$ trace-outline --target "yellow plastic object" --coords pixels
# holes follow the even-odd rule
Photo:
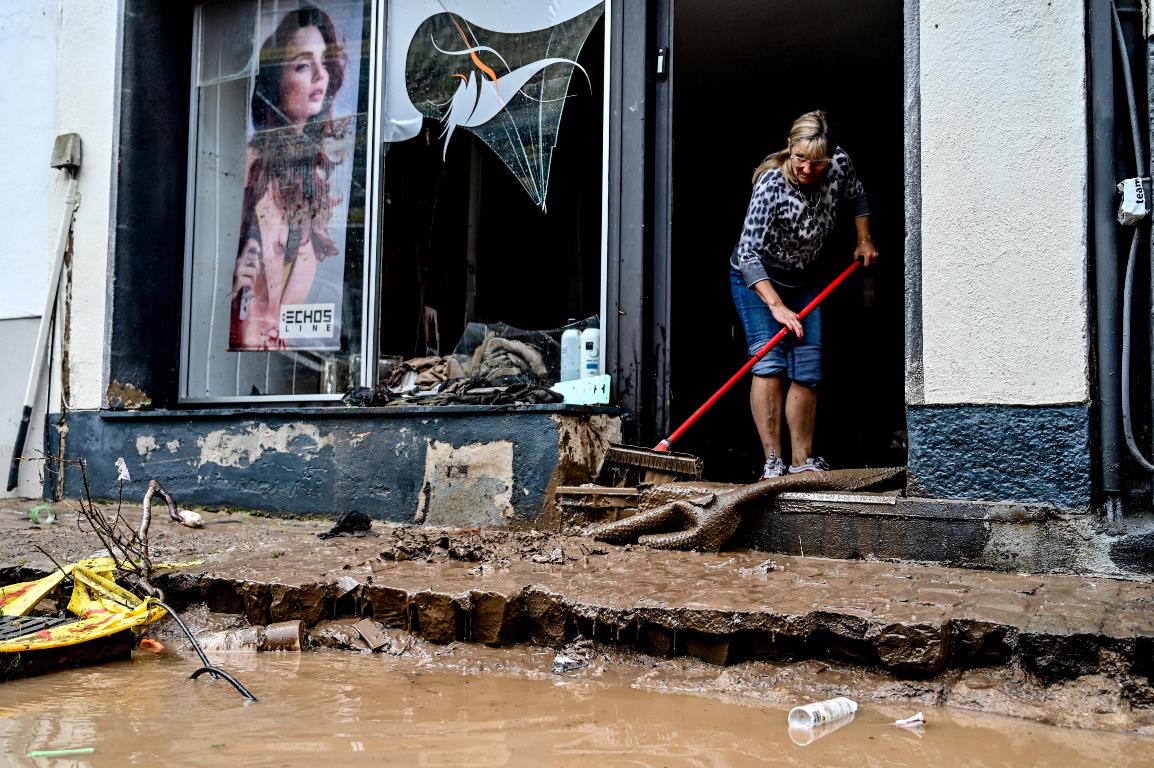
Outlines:
[[[78,618],[72,622],[1,642],[0,653],[47,649],[73,645],[130,629],[139,629],[163,617],[166,611],[152,598],[140,598],[116,584],[110,577],[117,565],[111,558],[91,558],[67,565],[42,579],[0,587],[0,615],[24,616],[67,575],[73,577],[74,587],[67,609]]]

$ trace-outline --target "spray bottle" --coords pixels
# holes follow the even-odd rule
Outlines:
[[[593,377],[600,375],[600,328],[587,328],[581,332],[580,341],[580,374],[582,378]]]

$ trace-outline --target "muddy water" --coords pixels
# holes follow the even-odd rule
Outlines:
[[[139,655],[132,661],[0,685],[0,766],[335,766],[390,765],[438,768],[453,766],[687,766],[967,766],[1154,766],[1154,740],[1125,735],[1053,728],[1005,718],[922,708],[930,724],[920,733],[886,727],[885,723],[913,713],[894,706],[864,706],[852,721],[803,747],[789,738],[784,709],[692,696],[646,692],[611,672],[592,679],[580,670],[557,677],[546,672],[553,655],[542,655],[536,672],[503,673],[501,657],[421,660],[339,653],[219,655],[219,662],[260,696],[261,702],[247,705],[225,682],[187,680],[195,658],[165,651],[159,655]],[[92,747],[90,754],[51,758],[26,758],[29,751]]]

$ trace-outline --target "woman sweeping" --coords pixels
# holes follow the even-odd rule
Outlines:
[[[730,260],[731,289],[751,357],[784,326],[793,331],[753,367],[750,400],[752,414],[766,459],[760,480],[792,473],[826,470],[828,466],[813,450],[818,391],[822,376],[820,306],[801,320],[797,313],[820,292],[821,248],[837,222],[839,204],[853,205],[857,238],[854,256],[868,268],[879,256],[870,236],[868,203],[850,158],[834,141],[824,111],[804,113],[792,125],[786,147],[766,158],[756,170],[753,179],[754,187],[740,239]],[[783,451],[783,424],[788,426],[790,440],[789,465]]]

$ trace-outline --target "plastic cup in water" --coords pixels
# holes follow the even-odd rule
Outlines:
[[[857,711],[857,703],[845,697],[836,698],[795,707],[790,711],[788,719],[790,728],[811,728],[851,716]]]
[[[56,520],[56,514],[52,505],[47,503],[34,506],[29,512],[29,518],[33,524],[41,524],[48,525],[53,524]]]
[[[806,746],[853,722],[854,714],[832,721],[826,722],[814,727],[789,725],[788,734],[791,740],[799,746]]]

